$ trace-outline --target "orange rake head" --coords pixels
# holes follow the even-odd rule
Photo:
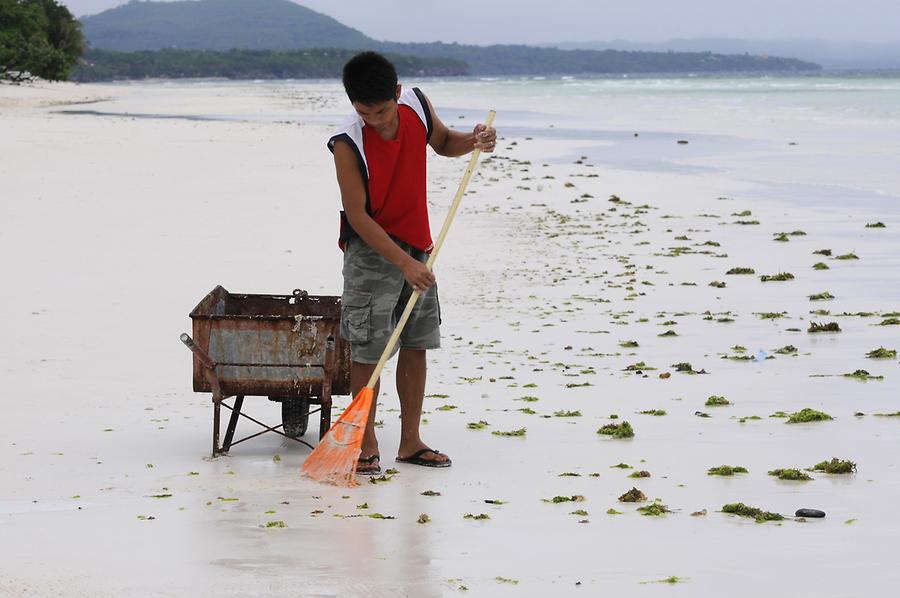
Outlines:
[[[301,470],[305,476],[315,481],[331,483],[340,486],[356,486],[355,476],[363,438],[374,396],[374,389],[365,386],[356,396],[347,408],[332,426],[303,464]]]

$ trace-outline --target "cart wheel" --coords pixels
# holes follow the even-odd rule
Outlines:
[[[309,413],[309,400],[305,398],[286,398],[281,401],[282,409],[282,421],[285,434],[292,437],[298,438],[304,435],[307,429]]]

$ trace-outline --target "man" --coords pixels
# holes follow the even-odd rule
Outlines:
[[[344,252],[341,336],[351,343],[351,389],[354,397],[368,381],[414,288],[421,295],[400,337],[396,381],[401,409],[401,435],[397,461],[425,466],[450,467],[450,457],[427,446],[420,437],[419,429],[426,379],[426,351],[440,347],[440,312],[435,276],[424,266],[432,246],[426,199],[426,144],[441,156],[462,156],[477,148],[490,153],[496,145],[496,130],[480,124],[470,133],[450,131],[437,116],[431,103],[418,88],[404,91],[398,83],[395,68],[385,57],[369,51],[354,56],[343,68],[343,86],[357,114],[327,142],[334,159],[342,201],[340,245]],[[377,474],[382,470],[374,426],[378,386],[364,436],[357,474]]]

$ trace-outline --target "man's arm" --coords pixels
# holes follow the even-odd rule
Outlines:
[[[492,152],[496,145],[496,130],[492,127],[487,127],[482,124],[478,124],[471,133],[465,133],[458,131],[452,131],[439,119],[430,99],[425,98],[432,117],[432,133],[429,143],[438,155],[450,157],[462,156],[476,149],[486,152]]]
[[[347,143],[339,141],[334,144],[334,158],[338,182],[345,214],[350,224],[366,244],[399,269],[408,283],[416,290],[422,293],[435,283],[435,278],[425,265],[413,258],[399,247],[388,235],[380,225],[374,221],[366,211],[366,193],[363,180],[360,174],[356,155]]]

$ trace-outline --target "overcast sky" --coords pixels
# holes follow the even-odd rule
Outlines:
[[[303,0],[298,3],[330,16],[377,39],[395,41],[438,41],[482,44],[499,43],[534,43],[568,41],[601,41],[617,39],[646,42],[663,41],[673,38],[718,37],[765,39],[774,38],[817,38],[831,40],[883,42],[900,42],[900,0],[629,0],[338,0]],[[126,3],[122,0],[62,0],[76,16],[92,14]]]

